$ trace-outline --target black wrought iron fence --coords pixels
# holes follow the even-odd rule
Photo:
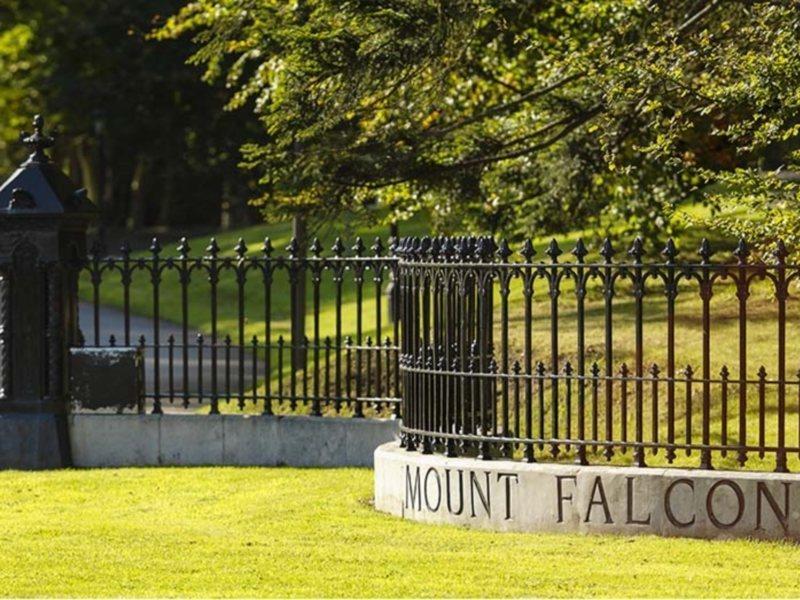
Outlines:
[[[213,415],[228,406],[267,413],[300,411],[315,415],[348,413],[354,416],[400,414],[398,324],[391,321],[391,290],[397,263],[378,238],[368,250],[359,237],[349,250],[338,238],[326,256],[318,239],[311,242],[306,255],[294,238],[278,256],[267,238],[256,253],[249,250],[242,239],[226,254],[213,238],[203,252],[195,254],[183,238],[173,252],[165,251],[156,238],[147,252],[134,253],[126,243],[116,255],[109,255],[95,243],[87,260],[80,264],[83,302],[80,321],[85,345],[96,347],[139,346],[146,356],[145,396],[154,414],[170,408],[192,409],[206,404]]]
[[[598,248],[599,260],[590,261],[588,248],[579,240],[567,262],[555,240],[547,247],[545,261],[535,261],[533,244],[525,242],[516,259],[508,245],[489,238],[403,238],[397,246],[402,333],[400,365],[404,392],[403,443],[407,449],[483,458],[506,457],[530,461],[570,458],[583,465],[596,460],[632,460],[635,465],[676,462],[708,469],[718,464],[743,466],[748,460],[765,469],[770,460],[777,471],[785,471],[800,452],[800,345],[788,341],[800,339],[800,314],[792,288],[800,277],[800,266],[786,263],[788,254],[782,242],[771,255],[755,259],[742,241],[729,260],[713,260],[710,245],[704,240],[695,259],[681,260],[671,240],[658,258],[648,257],[641,239],[634,240],[626,259],[619,261],[608,239]]]

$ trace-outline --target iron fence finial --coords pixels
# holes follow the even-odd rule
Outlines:
[[[571,252],[576,258],[579,263],[582,263],[584,259],[588,253],[587,249],[582,238],[578,238],[578,239],[574,248]]]
[[[547,249],[545,253],[551,260],[554,264],[558,261],[558,257],[563,253],[554,237],[549,244]]]
[[[704,264],[709,262],[713,252],[711,248],[710,243],[707,238],[703,238],[698,252]]]
[[[519,254],[521,254],[525,260],[525,262],[530,263],[536,252],[530,239],[530,238],[525,240]]]
[[[313,239],[309,249],[313,257],[318,259],[323,249],[323,247],[318,237],[315,236]]]
[[[181,237],[179,244],[176,248],[180,258],[184,259],[188,257],[190,251],[190,247],[188,241],[186,237]]]
[[[293,236],[288,244],[285,248],[286,252],[287,252],[290,259],[298,258],[300,249],[299,243],[296,237]]]
[[[262,254],[267,258],[269,258],[274,250],[271,241],[270,237],[265,237],[262,246]]]
[[[216,258],[219,252],[220,248],[217,242],[215,237],[212,237],[209,244],[206,249],[206,251],[212,258]]]
[[[382,241],[380,237],[376,237],[371,247],[371,251],[372,250],[375,257],[381,257],[384,251],[384,246]]]
[[[665,257],[668,264],[673,264],[678,254],[678,251],[675,244],[673,239],[669,238],[664,248],[660,253]]]
[[[508,262],[509,258],[513,253],[509,246],[507,239],[503,238],[501,241],[497,250],[497,255],[502,262]]]
[[[641,237],[636,237],[633,242],[628,254],[633,258],[635,263],[640,263],[643,255],[644,255],[644,246]]]
[[[779,263],[783,263],[789,255],[789,252],[783,240],[779,239],[776,244],[776,248],[774,252],[774,255],[779,262]]]
[[[750,250],[746,241],[743,237],[740,237],[738,241],[737,245],[732,254],[738,259],[740,264],[743,264],[747,262],[747,259],[750,255]],[[704,238],[704,242],[706,241]]]
[[[604,259],[606,263],[611,263],[614,255],[615,251],[612,246],[610,239],[606,237],[603,242],[600,250],[600,254]]]
[[[237,242],[236,247],[235,245],[234,250],[238,258],[240,259],[244,257],[248,250],[243,238],[240,237]]]

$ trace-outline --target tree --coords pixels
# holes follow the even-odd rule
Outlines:
[[[305,0],[294,3],[258,0],[196,0],[179,11],[158,34],[164,40],[191,34],[198,48],[191,61],[204,67],[206,81],[224,81],[232,91],[229,108],[253,108],[263,128],[263,138],[245,146],[246,164],[257,172],[265,188],[259,202],[275,210],[327,215],[345,210],[358,212],[376,200],[393,208],[394,217],[426,207],[443,228],[557,230],[587,223],[606,228],[621,221],[642,234],[657,235],[668,231],[671,208],[734,168],[757,168],[767,149],[794,136],[797,46],[800,17],[792,2],[693,0],[569,0],[534,2],[519,0]]]
[[[34,112],[44,112],[61,130],[57,155],[101,206],[104,224],[113,226],[154,224],[218,223],[222,201],[245,201],[250,194],[249,183],[238,171],[239,147],[247,137],[247,118],[222,112],[224,90],[198,82],[195,71],[185,63],[190,51],[188,42],[158,43],[148,39],[148,34],[162,17],[180,8],[179,0],[89,0],[66,3],[55,0],[1,0],[0,11],[0,114],[4,126],[0,132],[9,161],[17,162],[20,157],[14,142],[20,128],[28,125]]]

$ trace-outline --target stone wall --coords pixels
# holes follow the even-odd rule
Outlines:
[[[788,474],[599,466],[584,467],[570,464],[530,464],[511,461],[484,461],[407,452],[393,442],[378,448],[375,453],[375,506],[379,510],[409,519],[433,523],[447,523],[502,531],[649,534],[711,538],[745,537],[800,540],[800,476]]]
[[[397,438],[399,422],[395,420],[292,416],[198,415],[156,415],[76,413],[69,416],[70,441],[74,466],[97,467],[191,465],[282,466],[315,467],[372,466],[374,450],[380,445]]]

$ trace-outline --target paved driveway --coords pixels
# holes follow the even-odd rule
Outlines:
[[[197,330],[189,330],[189,346],[187,354],[188,382],[183,379],[183,351],[178,345],[182,339],[182,329],[180,325],[166,320],[161,320],[159,330],[160,344],[159,357],[160,390],[164,407],[168,408],[170,373],[167,342],[170,335],[174,335],[176,342],[172,371],[173,390],[176,405],[180,404],[184,388],[191,394],[196,394],[201,371],[196,346]],[[116,346],[124,346],[124,315],[122,311],[111,307],[101,306],[99,312],[100,346],[108,346],[110,335],[116,336]],[[145,336],[146,344],[151,345],[154,340],[154,321],[150,318],[130,315],[130,340],[136,346],[141,335]],[[87,346],[94,345],[94,320],[92,303],[81,302],[79,306],[79,321]],[[155,348],[147,348],[145,352],[145,386],[148,393],[152,394],[155,387]],[[209,394],[212,368],[210,348],[205,347],[203,353],[202,376],[204,393]],[[238,372],[239,358],[238,347],[232,347],[230,365],[231,391],[234,396],[238,390]],[[217,375],[219,394],[225,393],[226,369],[224,361],[224,349],[220,347],[218,351]],[[243,386],[246,393],[252,387],[252,354],[247,347],[245,351]]]

